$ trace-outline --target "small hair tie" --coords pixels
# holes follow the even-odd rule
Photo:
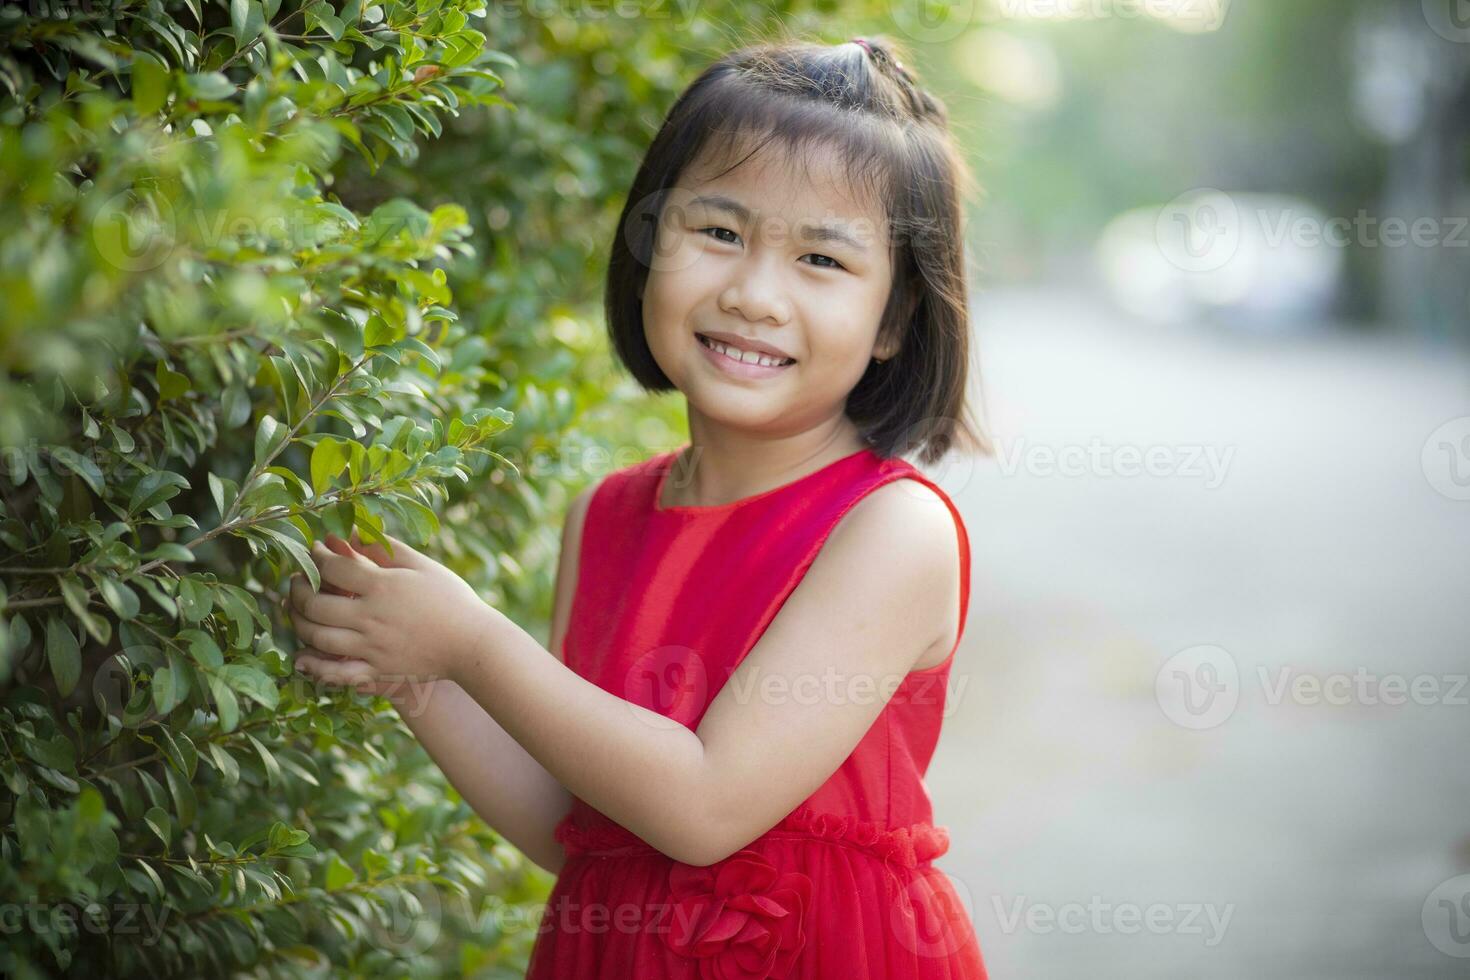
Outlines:
[[[866,39],[859,37],[851,38],[851,43],[855,43],[859,45],[871,56],[876,60],[878,57]],[[893,63],[895,68],[902,70],[904,65],[894,59]]]

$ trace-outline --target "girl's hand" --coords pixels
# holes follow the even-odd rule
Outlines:
[[[296,668],[326,683],[349,685],[364,693],[386,693],[385,688],[410,686],[456,675],[483,633],[487,617],[494,612],[465,581],[445,567],[391,536],[392,556],[380,545],[364,546],[354,531],[350,542],[332,534],[312,547],[312,557],[321,575],[322,591],[314,593],[303,574],[292,575],[287,611],[304,648],[295,653]]]

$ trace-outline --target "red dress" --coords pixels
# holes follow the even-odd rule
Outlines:
[[[909,673],[850,756],[805,802],[745,848],[707,868],[674,861],[578,798],[554,832],[568,856],[549,898],[529,966],[527,980],[781,980],[932,980],[987,977],[968,912],[953,881],[929,862],[948,850],[948,831],[932,824],[931,803],[922,780],[939,737],[953,649],[939,666]],[[781,609],[841,517],[867,493],[892,480],[910,478],[937,490],[955,517],[961,554],[961,634],[969,600],[969,543],[959,512],[944,492],[908,462],[863,449],[774,490],[720,506],[659,508],[660,494],[677,449],[609,474],[595,490],[584,526],[579,572],[564,649],[567,666],[601,687],[694,729],[720,688]]]

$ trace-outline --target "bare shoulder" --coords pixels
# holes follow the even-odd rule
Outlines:
[[[944,660],[958,631],[960,575],[959,540],[954,518],[943,498],[919,481],[902,477],[868,492],[840,521],[817,559],[847,570],[847,574],[868,577],[908,597],[912,623],[922,624],[932,636],[910,669],[924,669]]]
[[[570,620],[571,609],[579,576],[581,542],[591,499],[598,485],[594,482],[575,496],[568,506],[565,517],[555,584],[551,622],[551,634],[548,645],[550,652],[559,659],[564,660],[563,644]]]

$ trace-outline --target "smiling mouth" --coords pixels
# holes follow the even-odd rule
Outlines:
[[[796,363],[794,358],[778,358],[754,352],[743,352],[736,348],[712,340],[700,334],[695,335],[702,345],[741,363],[754,364],[762,366],[782,367]]]

